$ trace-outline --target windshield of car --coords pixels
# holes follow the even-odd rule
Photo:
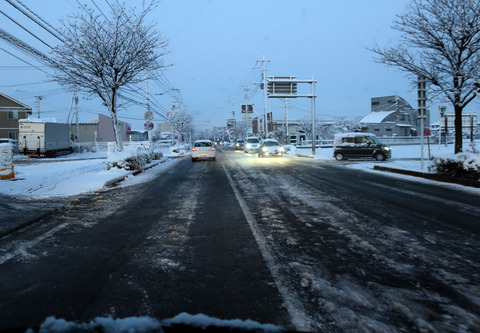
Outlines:
[[[247,143],[259,143],[259,139],[257,138],[248,138],[247,141]]]
[[[195,145],[195,147],[210,147],[212,146],[212,142],[196,142]]]
[[[369,140],[372,142],[376,144],[380,145],[382,144],[380,140],[375,136],[371,136],[370,135]]]
[[[237,139],[237,143],[244,143],[244,140],[243,139],[239,139],[238,141]]]
[[[279,143],[276,141],[266,141],[262,144],[265,146],[279,146]]]

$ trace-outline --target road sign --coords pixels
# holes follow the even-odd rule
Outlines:
[[[267,93],[269,98],[294,98],[298,97],[297,94],[297,84],[298,80],[294,77],[267,77]]]
[[[154,125],[151,121],[147,121],[144,125],[144,129],[148,131],[149,131],[153,130],[154,126]]]
[[[144,115],[144,119],[148,121],[149,121],[153,120],[154,116],[153,112],[149,111],[146,111]]]

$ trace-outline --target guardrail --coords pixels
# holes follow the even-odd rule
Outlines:
[[[333,147],[333,144],[334,140],[316,140],[315,145],[315,147],[320,148],[326,148]],[[301,139],[300,144],[292,144],[299,148],[307,147],[311,147],[312,145],[312,140],[302,140]]]
[[[379,136],[378,139],[383,143],[387,145],[416,145],[421,144],[421,137],[419,136]],[[424,137],[424,144],[426,144],[429,140],[430,144],[438,143],[438,137],[434,136],[430,136],[430,138]],[[454,136],[447,136],[447,143],[454,143]],[[445,137],[441,137],[441,143],[445,143]]]

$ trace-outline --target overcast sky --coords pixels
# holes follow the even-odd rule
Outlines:
[[[263,92],[258,85],[261,79],[261,61],[264,56],[268,76],[295,76],[299,79],[316,79],[316,108],[317,120],[333,120],[341,117],[353,119],[370,114],[370,98],[379,96],[399,95],[407,100],[413,107],[417,107],[416,92],[412,87],[409,78],[399,71],[374,62],[374,54],[366,47],[393,45],[398,39],[398,33],[390,28],[397,14],[405,13],[409,0],[386,1],[382,0],[298,0],[162,0],[149,18],[157,23],[156,28],[169,42],[165,63],[171,64],[160,80],[149,82],[149,90],[154,109],[164,116],[171,107],[171,89],[178,89],[183,106],[193,115],[198,129],[225,126],[227,119],[232,118],[234,108],[237,121],[241,119],[240,105],[245,103],[244,86],[248,86],[249,103],[254,103],[256,117],[264,112]],[[37,68],[50,72],[41,64],[0,39],[0,91],[32,107],[36,116],[35,96],[43,96],[40,106],[41,117],[55,117],[58,121],[66,122],[72,94],[54,83],[47,83],[49,76]],[[108,17],[109,9],[107,2],[114,3],[118,0],[20,0],[30,10],[55,27],[60,27],[59,21],[78,9],[80,3],[93,7],[98,6]],[[58,44],[57,40],[4,0],[0,4],[1,10],[50,45]],[[50,49],[0,13],[1,28],[45,53]],[[98,99],[88,100],[80,94],[80,121],[95,119],[97,113],[108,114]],[[131,104],[120,115],[123,120],[132,124],[134,129],[143,129],[145,105]],[[310,99],[290,99],[289,119],[310,118]],[[266,106],[278,119],[284,116],[283,100],[269,99]],[[144,104],[145,87],[138,87],[139,93],[128,95]],[[438,103],[430,105],[433,121],[438,120]],[[162,122],[162,117],[156,113],[154,123]],[[139,1],[127,1],[128,5],[142,5]],[[444,103],[448,111],[452,112],[450,105]],[[479,104],[473,104],[474,112]]]

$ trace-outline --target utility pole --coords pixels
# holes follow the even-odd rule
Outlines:
[[[75,87],[74,91],[74,95],[73,97],[75,104],[75,113],[76,131],[76,142],[79,143],[79,117],[78,100],[77,91]]]
[[[235,109],[235,98],[233,97],[231,97],[230,101],[232,104],[232,115],[235,122],[236,124]]]
[[[176,110],[177,106],[179,106],[179,101],[178,97],[180,89],[171,88],[171,115],[173,115]],[[174,129],[175,131],[174,125],[172,120],[170,118],[170,122],[172,133],[172,137],[171,142],[173,146],[174,134]]]
[[[147,71],[145,68],[145,81],[146,99],[146,112],[149,113],[150,113],[149,99],[148,82],[148,78]],[[153,139],[152,130],[150,130],[148,131],[149,149],[150,153],[154,152],[153,151]]]
[[[45,96],[41,96],[37,95],[36,97],[35,95],[35,105],[37,109],[37,118],[40,118],[40,102],[44,97]]]
[[[424,164],[424,123],[426,116],[426,103],[427,99],[426,92],[426,81],[425,77],[419,75],[417,83],[418,91],[418,118],[420,118],[421,142],[421,170],[423,170]]]
[[[267,111],[267,91],[266,86],[267,88],[267,81],[266,83],[267,78],[266,73],[266,65],[269,61],[270,60],[266,60],[264,55],[262,55],[262,60],[258,60],[257,62],[261,62],[262,64],[262,68],[261,66],[262,72],[262,81],[264,93],[264,134],[266,139],[268,136],[268,132]]]
[[[248,132],[250,125],[250,120],[248,118],[248,92],[249,90],[248,85],[244,85],[245,103],[245,115],[247,123],[247,125],[246,132],[247,130],[246,136],[248,136]]]

